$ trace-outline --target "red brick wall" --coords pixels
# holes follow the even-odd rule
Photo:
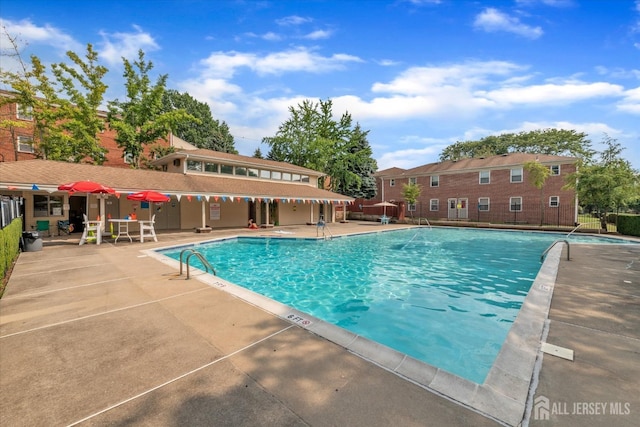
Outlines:
[[[448,219],[448,199],[468,199],[468,219],[473,221],[492,222],[519,222],[533,224],[539,224],[542,220],[544,224],[571,225],[575,222],[575,191],[561,189],[566,183],[565,179],[568,174],[575,172],[575,164],[561,164],[559,176],[549,176],[541,192],[530,183],[527,171],[523,169],[523,180],[519,183],[510,183],[510,168],[490,170],[490,184],[479,184],[479,171],[459,172],[439,175],[439,187],[430,187],[430,176],[415,177],[417,184],[421,186],[422,191],[413,216],[419,215],[432,219]],[[403,184],[410,182],[408,178],[395,179],[395,185],[391,187],[389,178],[384,178],[384,193],[378,180],[378,190],[376,200],[362,201],[358,199],[351,209],[357,212],[359,204],[370,205],[382,200],[383,194],[386,201],[397,202],[404,201],[402,194]],[[514,213],[510,211],[510,197],[522,197],[522,211]],[[478,199],[489,197],[489,211],[478,211]],[[559,196],[559,207],[549,207],[549,196]],[[439,211],[430,211],[430,199],[439,199]],[[373,210],[365,210],[364,214],[374,214]],[[544,204],[543,212],[541,208],[541,196]],[[405,216],[411,216],[410,211],[405,211]]]

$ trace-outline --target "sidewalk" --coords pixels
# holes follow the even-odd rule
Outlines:
[[[177,277],[176,270],[144,254],[141,250],[243,233],[273,235],[273,231],[217,230],[205,235],[190,232],[158,234],[158,243],[126,243],[78,246],[73,239],[53,237],[45,242],[44,251],[21,254],[0,304],[0,426],[42,426],[127,424],[131,425],[312,426],[495,426],[499,423],[400,377],[349,352],[342,347],[200,281]],[[545,354],[536,396],[545,396],[550,402],[607,400],[630,403],[631,416],[604,416],[593,419],[606,425],[632,425],[640,409],[637,384],[640,347],[638,289],[640,247],[612,246],[606,251],[589,246],[576,245],[571,247],[572,262],[561,261],[552,307],[548,341],[577,351],[574,363]],[[531,419],[530,426],[599,425],[582,416],[551,415],[549,421]],[[369,230],[381,224],[331,224],[333,235]],[[291,228],[297,237],[317,235],[315,226]]]

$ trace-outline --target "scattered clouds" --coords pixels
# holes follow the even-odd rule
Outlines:
[[[512,33],[531,39],[536,39],[543,35],[543,31],[539,26],[534,27],[523,23],[516,17],[511,16],[494,8],[487,8],[475,17],[474,28],[489,32],[500,32],[500,31]]]
[[[99,52],[101,58],[110,65],[121,63],[123,57],[130,60],[138,57],[138,52],[141,48],[145,53],[161,49],[154,39],[149,33],[145,32],[138,26],[134,25],[134,32],[121,32],[109,33],[102,31],[99,33],[102,37],[101,48]]]
[[[327,39],[331,37],[332,33],[332,31],[328,30],[316,30],[304,36],[303,37],[303,38],[311,40]]]
[[[296,26],[312,22],[312,18],[305,17],[301,17],[296,15],[286,17],[276,20],[276,24],[282,26]]]
[[[622,100],[618,103],[617,108],[620,111],[627,113],[636,114],[640,114],[640,87],[626,91]]]
[[[262,56],[252,53],[244,53],[232,51],[228,52],[214,52],[200,63],[206,67],[202,75],[223,78],[232,78],[239,68],[247,68],[259,75],[280,74],[295,72],[323,73],[342,69],[350,62],[363,62],[360,58],[346,54],[336,54],[329,56],[323,56],[308,48],[301,47],[283,51],[270,53]]]
[[[7,33],[12,37],[17,37],[17,42],[20,48],[22,43],[50,46],[62,53],[70,50],[76,52],[84,50],[85,46],[81,43],[77,42],[73,37],[61,30],[48,24],[41,26],[36,25],[30,19],[25,19],[18,21],[13,21],[4,19],[0,19],[0,25],[4,27]],[[2,44],[4,50],[5,38],[5,34],[2,34]]]

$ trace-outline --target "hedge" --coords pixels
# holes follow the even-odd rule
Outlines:
[[[22,218],[16,218],[6,227],[0,231],[0,277],[4,283],[5,277],[14,262],[17,258],[19,254],[19,246],[22,233]]]
[[[620,234],[632,236],[636,236],[640,237],[640,215],[635,215],[619,214],[617,218],[617,230]]]

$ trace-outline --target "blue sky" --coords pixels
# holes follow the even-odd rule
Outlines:
[[[270,148],[260,142],[289,117],[288,108],[307,100],[331,99],[336,117],[347,111],[366,131],[380,170],[392,167],[409,168],[436,161],[443,148],[459,140],[478,139],[488,135],[545,128],[565,128],[587,133],[598,150],[605,134],[625,146],[624,157],[640,170],[640,0],[373,0],[243,1],[239,0],[77,1],[24,0],[1,3],[0,20],[11,36],[17,36],[25,58],[34,53],[46,63],[64,61],[67,49],[83,55],[87,42],[92,44],[110,71],[104,81],[110,86],[105,99],[125,98],[122,58],[135,59],[140,48],[154,64],[154,74],[169,74],[167,87],[187,93],[210,105],[214,118],[228,122],[240,154],[251,155],[258,146],[265,155]],[[3,69],[14,66],[7,56],[3,56]],[[3,33],[2,48],[7,46]]]

